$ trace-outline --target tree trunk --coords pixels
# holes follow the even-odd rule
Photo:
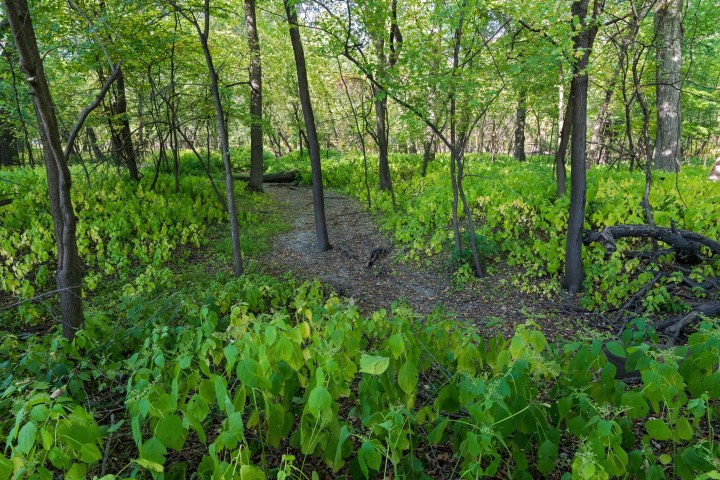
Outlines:
[[[572,128],[573,132],[571,146],[571,188],[568,230],[566,243],[565,266],[565,285],[571,295],[581,290],[583,279],[582,249],[583,243],[582,238],[586,201],[586,141],[588,81],[587,68],[594,38],[597,31],[597,24],[588,29],[586,20],[589,0],[578,0],[572,4],[572,14],[580,20],[580,30],[573,38],[573,51],[583,53],[573,66],[572,97]],[[600,4],[595,0],[593,10],[593,21],[599,14]]]
[[[256,191],[263,191],[263,173],[264,169],[263,160],[262,99],[262,87],[261,54],[256,21],[255,0],[245,0],[245,14],[250,55],[250,70],[249,77],[251,94],[250,109],[251,124],[250,131],[251,140],[250,155],[250,175],[249,188]]]
[[[4,111],[0,111],[0,167],[8,167],[14,165],[17,159],[17,140],[15,137],[11,123],[4,120],[6,112]]]
[[[600,140],[603,133],[603,128],[606,124],[607,113],[612,99],[617,78],[619,74],[620,66],[618,66],[613,75],[605,93],[604,99],[597,116],[594,126],[590,144],[588,150],[587,167],[590,168],[599,163],[601,147],[600,146]]]
[[[654,164],[657,169],[668,171],[678,171],[680,158],[681,110],[680,98],[682,83],[681,75],[683,30],[682,23],[682,0],[663,0],[658,6],[655,15],[655,32],[657,56],[656,81],[656,96],[657,126],[654,159]]]
[[[516,111],[516,125],[514,139],[514,158],[519,161],[526,161],[525,146],[525,130],[527,110],[526,105],[527,92],[524,88],[521,89]]]
[[[568,101],[560,130],[559,142],[554,161],[556,170],[557,186],[558,197],[564,196],[566,192],[566,175],[565,158],[573,125],[574,83],[571,83]]]
[[[379,185],[381,190],[388,191],[392,190],[392,184],[389,166],[388,141],[388,134],[386,122],[387,110],[387,98],[382,90],[374,85],[375,102],[376,126],[377,132],[376,137],[378,150]]]
[[[294,55],[298,83],[299,93],[303,114],[309,153],[311,161],[313,198],[316,233],[318,248],[322,251],[328,251],[331,247],[328,236],[326,223],[324,201],[321,166],[320,149],[310,95],[304,53],[297,20],[297,12],[294,5],[290,5],[290,0],[283,0],[286,13]]]
[[[104,155],[98,146],[98,142],[96,134],[92,127],[87,127],[86,131],[91,150],[93,154],[98,162],[103,162],[106,160]]]
[[[203,51],[210,80],[210,88],[214,102],[221,154],[224,163],[227,206],[230,219],[230,225],[234,264],[233,269],[234,276],[240,276],[243,272],[242,255],[240,245],[239,224],[235,199],[233,174],[229,151],[228,135],[225,116],[220,95],[218,74],[214,66],[208,43],[210,26],[210,0],[205,0],[204,5],[203,26],[202,30],[196,16],[189,14],[180,8],[176,3],[171,1],[171,5],[195,27]],[[210,152],[208,152],[208,163],[210,160]]]
[[[119,116],[120,129],[113,134],[115,150],[125,164],[132,179],[136,181],[140,179],[137,163],[137,157],[133,143],[127,110],[126,91],[124,81],[124,75],[121,71],[116,83],[116,92],[114,114]]]
[[[435,133],[431,131],[429,137],[424,145],[423,160],[421,174],[424,178],[425,174],[426,176],[428,164],[435,159],[436,150]]]
[[[75,333],[83,324],[82,287],[82,277],[76,239],[76,219],[71,200],[71,174],[61,144],[58,126],[48,83],[45,74],[26,0],[3,0],[6,12],[19,53],[21,70],[25,73],[35,109],[44,150],[44,159],[47,175],[49,196],[58,252],[58,262],[56,276],[56,282],[59,296],[63,334],[67,339],[72,339]]]

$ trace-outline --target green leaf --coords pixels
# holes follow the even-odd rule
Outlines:
[[[12,475],[14,470],[12,462],[8,459],[0,452],[0,480],[8,480]]]
[[[649,410],[649,406],[642,393],[634,391],[629,391],[622,394],[621,401],[622,405],[628,407],[627,414],[628,418],[633,419],[642,418],[646,416]]]
[[[338,443],[336,448],[335,455],[333,461],[333,468],[337,470],[342,466],[340,463],[341,460],[342,448],[344,444],[351,435],[347,425],[343,425],[340,430],[339,435]]]
[[[449,418],[443,417],[437,424],[433,429],[428,436],[428,440],[431,444],[436,445],[442,440],[444,431],[449,423]]]
[[[558,445],[547,438],[538,448],[538,468],[543,475],[546,475],[552,471],[555,467],[555,463],[558,457]]]
[[[143,467],[149,470],[153,471],[157,473],[163,473],[164,469],[164,465],[145,459],[141,458],[139,459],[135,459],[134,462]]]
[[[626,353],[625,349],[619,342],[611,341],[606,344],[606,348],[611,354],[616,356],[620,358],[626,358]]]
[[[360,361],[360,372],[369,374],[374,375],[380,375],[386,371],[389,365],[389,357],[366,355],[368,354],[362,354]]]
[[[650,419],[645,422],[645,427],[649,436],[653,439],[661,441],[669,440],[672,437],[672,433],[670,429],[667,425],[664,420],[660,419]]]
[[[168,415],[162,417],[158,422],[155,431],[156,436],[166,447],[171,448],[177,451],[181,451],[184,445],[187,432],[183,426],[182,420],[176,415]]]
[[[239,470],[239,478],[243,480],[266,480],[265,473],[259,468],[253,465],[242,465]]]
[[[332,397],[329,391],[324,387],[318,384],[311,392],[308,398],[307,405],[308,410],[317,418],[320,418],[330,412],[331,412],[332,401]]]
[[[271,385],[266,376],[260,363],[253,359],[249,358],[243,358],[238,364],[236,373],[239,380],[246,386],[250,388],[256,388],[269,389]]]
[[[369,469],[379,470],[381,464],[382,458],[381,452],[377,450],[373,442],[369,441],[365,441],[362,445],[358,452],[358,462],[365,477],[365,478],[369,478]]]
[[[85,443],[81,445],[80,452],[80,456],[81,460],[85,463],[90,464],[97,462],[103,457],[99,449],[95,444],[89,443]]]
[[[34,421],[40,423],[44,422],[49,416],[50,412],[49,408],[44,404],[39,404],[32,408],[30,414],[30,418]]]
[[[388,341],[388,345],[391,355],[396,359],[400,357],[404,352],[405,348],[404,340],[402,334],[396,333],[389,337]]]
[[[29,454],[35,443],[36,427],[33,422],[28,422],[21,428],[18,434],[17,440],[17,444],[16,449],[20,454],[25,455]]]
[[[166,453],[167,455],[167,450],[164,444],[156,437],[152,437],[144,443],[140,448],[140,459],[161,465],[164,464]]]
[[[235,363],[238,353],[238,349],[236,345],[231,343],[226,346],[223,351],[225,357],[227,361],[227,365],[228,371],[231,371]]]
[[[398,372],[398,383],[400,387],[406,394],[410,395],[414,390],[417,385],[419,376],[417,368],[414,364],[408,361],[401,366]]]
[[[675,426],[676,431],[679,439],[688,441],[693,438],[693,431],[692,427],[686,417],[681,416],[678,420]]]

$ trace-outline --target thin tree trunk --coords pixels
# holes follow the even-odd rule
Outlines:
[[[87,127],[86,132],[92,153],[99,162],[106,162],[106,157],[100,149],[98,145],[98,140],[95,132],[92,127]]]
[[[557,180],[557,189],[558,197],[563,197],[566,193],[566,174],[565,159],[573,125],[574,83],[571,83],[568,101],[565,112],[560,131],[559,142],[554,161],[555,165]]]
[[[526,105],[527,91],[522,87],[519,97],[516,112],[516,125],[514,139],[514,158],[519,161],[526,161],[525,146],[525,130],[527,111]]]
[[[233,254],[233,272],[235,276],[240,276],[243,272],[242,255],[240,245],[239,224],[234,192],[234,181],[229,151],[227,126],[220,95],[218,74],[214,66],[208,43],[210,27],[210,0],[204,0],[203,25],[201,29],[196,16],[189,14],[180,7],[173,0],[169,0],[170,4],[194,26],[200,41],[210,79],[210,88],[214,103],[221,154],[225,169],[225,181],[228,211],[230,219],[231,238]],[[208,163],[210,158],[208,154]]]
[[[47,176],[50,202],[58,252],[58,262],[56,276],[57,288],[59,295],[63,334],[67,339],[72,339],[77,330],[83,326],[82,279],[79,256],[76,241],[76,218],[71,199],[71,174],[61,144],[57,121],[47,80],[45,74],[26,0],[2,0],[19,53],[21,70],[25,73],[36,113],[44,149],[44,158]]]
[[[683,30],[682,21],[683,0],[663,0],[658,6],[654,17],[655,21],[655,34],[657,55],[656,90],[657,129],[655,147],[654,162],[657,169],[668,171],[678,171],[680,158],[681,118],[681,107],[680,98],[682,83],[681,75]]]
[[[126,92],[124,80],[124,75],[121,71],[116,83],[116,93],[115,112],[120,118],[120,129],[116,136],[117,145],[117,149],[128,169],[130,176],[134,181],[140,179],[137,163],[137,155],[133,144],[132,137],[127,110]]]
[[[379,185],[381,190],[390,191],[392,187],[391,173],[389,167],[388,138],[388,134],[386,122],[387,112],[387,98],[381,90],[375,86],[374,88],[375,100],[376,128],[377,132],[375,137],[377,141],[378,151]]]
[[[587,168],[591,168],[599,162],[600,154],[600,139],[602,135],[603,126],[606,124],[607,112],[609,108],[615,88],[616,82],[621,66],[618,65],[606,90],[604,99],[597,116],[593,129],[591,140],[588,150]]]
[[[425,176],[427,172],[427,168],[429,163],[435,159],[436,147],[435,137],[435,133],[431,131],[429,137],[424,145],[423,160],[421,172],[421,176]]]
[[[250,107],[251,124],[250,129],[251,144],[250,151],[250,172],[249,189],[257,191],[263,191],[263,175],[264,167],[263,163],[262,98],[262,85],[261,54],[256,20],[255,5],[255,0],[245,0],[244,4],[250,57],[250,72],[249,77],[251,94]]]
[[[580,20],[580,30],[573,39],[573,51],[583,53],[573,66],[572,97],[572,116],[573,132],[571,146],[571,188],[568,231],[566,243],[565,266],[565,284],[570,294],[574,294],[581,290],[583,280],[582,247],[582,236],[585,217],[586,193],[586,143],[588,79],[587,68],[592,47],[597,29],[596,23],[588,29],[586,20],[589,0],[574,1],[571,12]],[[593,10],[593,21],[599,15],[602,4],[595,0]]]
[[[7,61],[11,73],[13,94],[14,101],[20,123],[23,131],[25,143],[28,155],[28,159],[31,167],[34,168],[35,164],[34,156],[31,143],[29,137],[28,129],[24,117],[20,102],[17,86],[17,81],[14,64],[9,52],[4,46],[0,46],[2,48],[3,54]]]
[[[331,247],[328,236],[326,223],[324,201],[321,166],[320,149],[310,95],[303,47],[300,35],[295,6],[290,4],[290,0],[283,1],[289,27],[291,42],[294,54],[299,90],[299,96],[301,102],[311,162],[313,198],[316,233],[318,248],[322,251],[328,251]]]

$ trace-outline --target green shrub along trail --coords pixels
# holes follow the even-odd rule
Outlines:
[[[2,171],[15,201],[1,210],[0,255],[3,333],[0,347],[0,478],[54,479],[197,478],[209,479],[430,478],[717,479],[719,475],[720,327],[709,318],[691,324],[682,346],[667,349],[652,326],[655,319],[712,299],[712,290],[680,288],[686,275],[698,283],[718,275],[717,264],[707,263],[676,270],[673,255],[625,257],[623,253],[652,246],[627,241],[607,260],[600,245],[585,248],[586,288],[578,302],[583,308],[603,312],[622,306],[659,272],[668,272],[631,308],[634,317],[618,338],[559,341],[545,336],[534,321],[520,322],[512,336],[487,335],[440,309],[423,316],[398,301],[388,309],[361,312],[351,302],[326,291],[319,282],[266,276],[257,260],[272,236],[288,228],[269,195],[237,192],[248,274],[232,278],[226,217],[201,172],[191,171],[191,157],[177,195],[172,177],[162,173],[153,192],[146,177],[140,184],[94,174],[91,189],[77,181],[73,190],[79,221],[78,241],[85,266],[86,326],[71,342],[60,337],[58,328],[34,335],[32,326],[53,321],[54,301],[38,296],[51,289],[54,249],[42,176],[30,170]],[[440,154],[424,179],[417,174],[421,157],[392,155],[396,209],[386,193],[371,189],[371,207],[392,237],[398,256],[413,265],[438,255],[454,260],[451,274],[460,285],[494,281],[492,271],[513,267],[512,288],[555,296],[562,266],[567,199],[557,200],[544,158],[522,164],[468,159],[467,194],[477,220],[490,277],[474,280],[463,252],[453,252],[449,225],[451,196],[446,161]],[[720,185],[706,183],[701,171],[686,167],[680,178],[656,175],[651,198],[657,225],[677,225],[717,239],[720,226]],[[588,227],[642,222],[643,176],[598,168],[589,171]],[[358,156],[331,154],[324,167],[328,185],[364,200],[364,182]],[[296,154],[269,162],[270,171],[307,170]],[[618,365],[637,378],[620,381]]]

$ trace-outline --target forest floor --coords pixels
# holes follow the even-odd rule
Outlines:
[[[490,335],[500,332],[507,338],[513,334],[516,325],[532,320],[539,324],[547,338],[552,341],[577,339],[579,334],[588,337],[603,335],[603,317],[581,310],[573,298],[562,298],[551,301],[544,297],[521,292],[509,282],[515,272],[502,261],[493,265],[493,274],[462,285],[454,285],[452,272],[447,266],[447,255],[437,255],[422,263],[407,261],[401,248],[393,247],[390,239],[380,231],[377,220],[360,202],[336,191],[325,189],[325,203],[328,232],[333,249],[322,253],[316,246],[312,191],[309,187],[280,184],[266,184],[265,190],[277,200],[280,215],[292,228],[273,237],[271,248],[259,261],[266,273],[277,275],[289,273],[304,280],[317,279],[357,305],[360,311],[367,314],[382,308],[389,310],[394,301],[406,302],[416,313],[428,314],[438,307],[462,320],[474,323],[480,331]],[[372,252],[377,249],[387,249],[388,253],[380,256],[368,267]]]

